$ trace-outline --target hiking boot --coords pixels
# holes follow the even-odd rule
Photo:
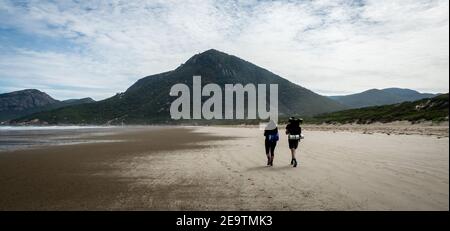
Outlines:
[[[293,167],[297,167],[297,160],[295,159],[293,159]]]

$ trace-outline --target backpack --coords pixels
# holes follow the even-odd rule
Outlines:
[[[268,135],[268,141],[273,142],[275,142],[279,140],[279,136],[277,132],[276,134],[272,135]]]

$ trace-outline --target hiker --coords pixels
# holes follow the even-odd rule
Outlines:
[[[299,142],[302,137],[300,124],[303,122],[303,119],[298,119],[294,117],[290,117],[288,123],[286,127],[286,133],[288,136],[288,140],[289,148],[291,151],[292,158],[291,161],[291,165],[293,165],[293,167],[297,167],[297,161],[295,156],[295,152],[298,146]]]
[[[279,138],[277,125],[276,124],[273,120],[270,120],[268,124],[266,126],[264,131],[265,141],[265,149],[267,157],[267,166],[273,166],[274,153],[277,142]]]

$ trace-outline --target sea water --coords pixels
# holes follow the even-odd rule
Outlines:
[[[98,142],[113,142],[112,140],[92,139],[92,137],[109,135],[117,132],[123,128],[121,127],[107,126],[0,126],[0,152],[24,149],[35,148],[42,146],[61,145]]]

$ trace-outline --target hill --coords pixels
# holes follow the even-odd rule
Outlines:
[[[413,101],[425,98],[429,98],[437,95],[426,93],[421,93],[417,91],[409,89],[393,88],[387,88],[385,89],[372,89],[359,93],[349,95],[339,96],[330,96],[330,98],[338,102],[351,108],[360,108],[364,107],[386,105],[404,102],[409,101]]]
[[[47,94],[36,89],[26,89],[24,90],[16,91],[8,93],[0,94],[0,122],[9,120],[21,117],[32,114],[38,112],[55,109],[66,106],[94,102],[94,100],[90,98],[78,99],[73,99],[61,101],[57,100],[53,98]]]
[[[448,93],[429,98],[423,99],[412,102],[405,102],[396,104],[353,109],[330,113],[323,114],[315,116],[308,120],[309,123],[360,123],[364,124],[369,123],[378,122],[409,121],[413,122],[428,121],[439,122],[448,121],[449,111],[449,95]]]
[[[160,123],[172,123],[176,121],[171,120],[169,111],[171,103],[176,98],[169,95],[170,88],[175,84],[183,83],[192,88],[192,76],[197,75],[202,76],[202,86],[211,83],[218,84],[223,90],[225,84],[278,84],[279,100],[279,115],[312,115],[345,109],[346,107],[328,98],[317,94],[307,89],[293,83],[269,71],[235,56],[212,49],[193,56],[175,70],[145,77],[139,80],[124,92],[99,102],[62,108],[47,112],[40,113],[17,120],[19,122],[36,119],[53,124],[64,123],[74,124],[81,123],[97,124],[114,123],[137,124]]]

